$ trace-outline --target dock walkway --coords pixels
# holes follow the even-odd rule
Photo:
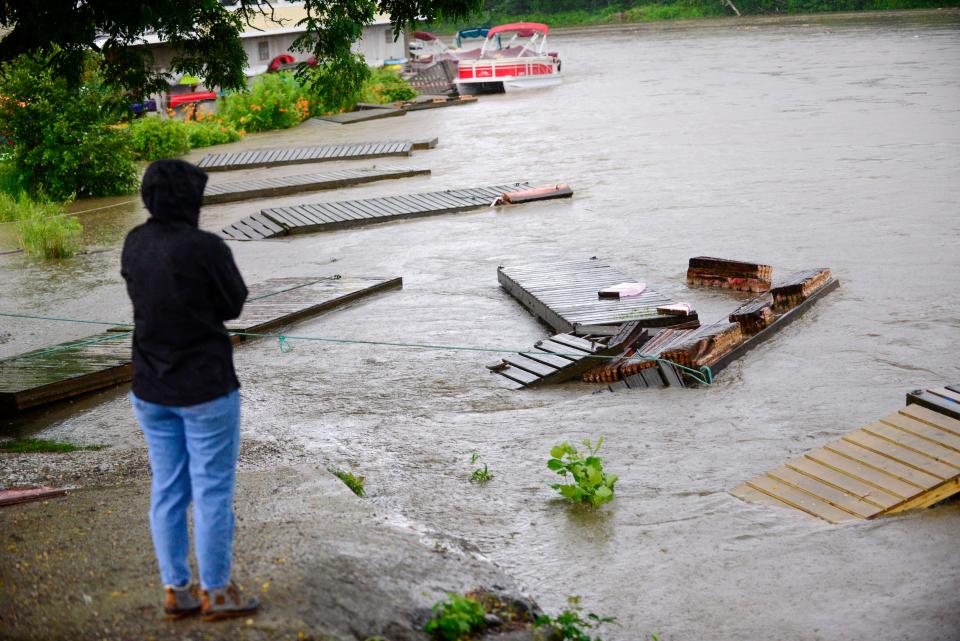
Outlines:
[[[259,240],[294,234],[318,232],[416,217],[462,212],[490,206],[493,201],[507,192],[531,187],[528,183],[512,183],[504,185],[391,196],[358,200],[318,203],[265,209],[228,226],[221,231],[225,238],[236,240]]]
[[[202,199],[205,205],[285,195],[304,192],[335,189],[389,179],[395,179],[430,174],[430,169],[376,168],[362,168],[358,169],[344,169],[326,172],[256,179],[207,185]]]
[[[113,331],[29,352],[0,362],[0,416],[12,415],[25,409],[44,405],[129,381],[132,377],[131,354],[132,332],[128,331]],[[402,278],[314,277],[271,279],[250,288],[250,296],[239,319],[227,323],[228,332],[265,333],[292,322],[309,317],[381,291],[402,287]],[[235,343],[243,340],[243,336],[234,336]]]
[[[657,311],[658,307],[673,305],[673,301],[651,289],[647,289],[638,297],[618,299],[602,299],[597,296],[600,290],[622,283],[634,280],[604,261],[592,259],[565,262],[498,267],[498,279],[502,287],[538,318],[542,320],[557,333],[586,333],[591,327],[618,326],[635,319],[644,327],[666,327],[698,320],[696,313],[685,316],[663,314]]]
[[[747,501],[795,509],[835,524],[862,519],[869,519],[933,505],[960,491],[960,421],[917,404],[910,404],[897,412],[813,450],[735,488],[732,495]]]
[[[413,151],[430,149],[436,147],[437,139],[418,141],[391,141],[298,147],[260,149],[238,152],[205,155],[196,165],[208,172],[322,162],[400,156],[410,156]]]

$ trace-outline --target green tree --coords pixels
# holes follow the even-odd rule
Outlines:
[[[154,33],[178,51],[169,71],[202,76],[206,85],[240,89],[245,83],[243,72],[247,61],[239,35],[255,16],[273,12],[269,0],[87,0],[4,0],[0,5],[0,25],[11,30],[0,42],[0,61],[10,61],[25,53],[51,54],[51,65],[75,88],[81,81],[85,53],[91,49],[102,51],[105,60],[104,77],[107,83],[141,92],[164,87],[168,79],[153,69],[149,48],[135,46],[143,43],[144,34]],[[311,52],[320,63],[347,64],[356,60],[350,45],[360,37],[364,25],[370,24],[378,13],[388,14],[396,25],[396,30],[419,19],[462,18],[480,7],[481,0],[302,0],[308,16],[300,24],[307,32],[294,43],[297,49]]]
[[[105,196],[129,192],[136,188],[137,176],[126,132],[112,126],[126,109],[119,91],[105,84],[100,76],[97,56],[87,53],[77,88],[70,88],[66,79],[59,75],[51,61],[60,52],[55,50],[46,55],[22,55],[16,61],[0,64],[0,133],[14,143],[14,150],[7,169],[6,188],[16,191],[23,190],[35,197],[47,197],[62,201],[74,196]]]

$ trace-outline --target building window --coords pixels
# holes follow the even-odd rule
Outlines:
[[[391,44],[394,42],[394,38],[392,28],[388,27],[384,30],[385,40],[386,44]]]
[[[258,56],[260,61],[265,61],[269,60],[269,44],[266,40],[258,42]]]

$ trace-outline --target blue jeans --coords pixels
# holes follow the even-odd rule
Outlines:
[[[150,517],[151,530],[162,581],[165,585],[184,586],[190,582],[191,574],[188,563],[189,541],[187,522],[187,508],[193,499],[195,549],[202,587],[207,590],[225,587],[230,581],[234,523],[233,504],[236,463],[239,451],[240,398],[238,389],[228,394],[208,402],[182,407],[165,406],[144,401],[130,393],[134,414],[146,437],[152,474]]]

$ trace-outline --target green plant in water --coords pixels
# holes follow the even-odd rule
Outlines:
[[[482,468],[477,468],[473,470],[470,479],[471,482],[476,483],[483,484],[488,482],[494,478],[493,474],[489,472],[487,465],[484,463]],[[470,459],[471,466],[477,464],[481,457],[478,452],[475,451],[471,453],[471,461]]]
[[[365,497],[365,490],[364,488],[365,476],[355,476],[352,472],[335,468],[330,468],[329,471],[342,481],[353,493],[359,497]]]
[[[448,593],[447,598],[434,604],[431,618],[425,625],[425,631],[435,639],[443,641],[458,641],[468,638],[471,633],[483,630],[486,626],[486,611],[482,604],[473,598],[455,593]]]
[[[91,451],[95,451],[103,449],[108,446],[100,445],[80,446],[65,442],[51,440],[27,438],[28,439],[18,439],[0,443],[0,451],[7,453],[62,453],[86,450]]]
[[[383,104],[406,100],[411,100],[417,96],[417,91],[405,80],[395,72],[379,68],[370,70],[370,76],[364,82],[361,93],[361,102],[365,102]]]
[[[129,139],[136,158],[140,160],[154,160],[174,157],[187,153],[191,147],[190,134],[188,124],[178,120],[147,116],[134,120],[129,126]]]
[[[616,619],[612,617],[604,617],[591,612],[581,615],[582,611],[580,604],[580,598],[576,596],[571,596],[567,598],[569,607],[554,617],[547,615],[541,615],[534,622],[535,627],[550,626],[555,630],[558,638],[563,641],[602,641],[601,636],[591,637],[592,631],[598,629],[603,625],[615,623]]]
[[[588,438],[582,442],[589,455],[584,458],[577,448],[566,442],[553,447],[550,452],[551,456],[547,463],[547,467],[566,479],[569,477],[572,483],[557,483],[550,486],[567,499],[576,502],[587,502],[596,507],[613,500],[614,494],[614,486],[619,477],[604,472],[602,459],[597,455],[603,443],[603,437],[600,437],[594,446]]]

